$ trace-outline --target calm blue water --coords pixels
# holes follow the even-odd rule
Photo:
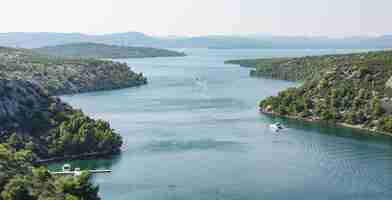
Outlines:
[[[224,65],[223,61],[228,59],[307,55],[350,52],[349,50],[224,50],[184,49],[189,56],[181,58],[160,58],[120,60],[128,63],[134,70],[145,73],[149,80],[149,84],[143,87],[62,97],[66,101],[82,109],[91,116],[108,120],[114,129],[124,137],[127,149],[122,155],[107,159],[84,161],[74,161],[73,164],[85,168],[109,168],[113,170],[112,174],[94,176],[94,182],[100,185],[101,194],[105,200],[172,200],[176,199],[199,200],[223,199],[228,200],[250,200],[271,199],[275,200],[332,199],[392,199],[392,143],[381,137],[370,137],[362,132],[349,129],[289,120],[270,118],[257,113],[257,101],[296,84],[284,81],[249,78],[247,69],[232,65]],[[268,123],[281,121],[288,129],[278,134],[268,130]],[[61,163],[50,167],[58,168]]]

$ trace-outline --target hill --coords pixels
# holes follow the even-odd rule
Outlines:
[[[295,58],[277,58],[255,59],[233,60],[227,61],[224,63],[231,64],[235,64],[250,68],[255,68],[250,70],[250,75],[256,77],[260,77],[292,81],[305,81],[308,77],[313,78],[316,76],[320,75],[320,71],[331,67],[340,65],[345,64],[350,64],[354,63],[362,58],[366,54],[360,53],[354,54],[325,55],[321,56],[310,56]]]
[[[30,50],[0,47],[0,78],[15,79],[25,80],[36,83],[46,90],[51,95],[58,95],[79,93],[103,90],[117,89],[142,85],[147,83],[147,79],[141,74],[134,73],[126,64],[116,62],[93,59],[63,58],[38,54]]]
[[[375,52],[345,55],[336,55],[309,57],[288,59],[274,59],[260,60],[254,73],[261,76],[290,80],[304,80],[303,86],[295,88],[291,88],[281,92],[277,96],[268,98],[261,101],[259,105],[262,112],[275,115],[284,116],[312,121],[326,121],[340,124],[352,127],[366,129],[373,131],[380,132],[392,136],[392,51],[381,51]]]
[[[68,44],[46,47],[35,49],[32,51],[39,53],[47,55],[66,57],[81,58],[109,58],[113,59],[124,58],[135,58],[158,57],[170,57],[185,56],[185,54],[177,52],[164,49],[160,49],[145,47],[125,47],[121,46],[111,45],[92,43],[75,43],[73,44]]]
[[[204,48],[227,49],[247,49],[251,48],[274,49],[348,49],[392,48],[392,36],[387,35],[376,37],[356,37],[340,38],[318,37],[301,37],[279,36],[252,35],[238,36],[217,35],[192,37],[157,37],[146,35],[142,33],[134,32],[117,33],[100,35],[90,35],[78,33],[31,33],[15,32],[13,33],[0,33],[0,46],[8,46],[20,48],[36,48],[73,43],[83,43],[87,42],[96,43],[100,43],[109,45],[150,47],[161,48]]]
[[[76,110],[55,97],[51,97],[39,86],[30,82],[22,80],[16,80],[0,79],[0,196],[0,200],[29,199],[33,200],[44,199],[62,200],[67,199],[84,199],[99,200],[98,192],[99,188],[90,183],[91,176],[84,172],[78,177],[64,177],[54,176],[44,167],[37,166],[42,160],[80,158],[90,155],[104,155],[118,153],[122,144],[122,138],[112,130],[107,122],[92,119],[83,114],[80,110]]]
[[[107,122],[94,120],[86,116],[80,110],[76,110],[59,99],[55,97],[51,97],[37,85],[27,81],[21,80],[16,80],[0,79],[0,118],[0,143],[6,143],[18,150],[26,149],[32,151],[35,159],[44,159],[92,153],[109,154],[119,152],[122,142],[121,137],[112,130]]]
[[[85,115],[82,111],[74,109],[56,97],[50,96],[47,92],[51,94],[61,94],[101,89],[107,89],[145,84],[146,80],[142,75],[133,73],[125,64],[89,59],[67,59],[38,55],[28,50],[0,47],[0,170],[0,200],[27,199],[86,199],[99,200],[98,187],[90,183],[90,175],[85,173],[78,177],[53,177],[45,167],[39,167],[39,163],[49,161],[82,158],[93,156],[109,155],[119,153],[122,143],[122,138],[110,126],[107,122],[100,120],[95,120]]]

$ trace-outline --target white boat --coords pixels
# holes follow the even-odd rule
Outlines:
[[[277,132],[284,129],[283,125],[280,123],[273,123],[275,124],[270,124],[269,127],[273,130]]]
[[[64,164],[62,168],[62,171],[65,172],[70,172],[71,170],[71,165],[69,164]]]

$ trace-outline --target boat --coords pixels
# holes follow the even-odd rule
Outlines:
[[[276,131],[277,132],[284,129],[283,125],[282,124],[278,122],[279,123],[270,124],[269,126],[271,129]]]
[[[62,168],[62,171],[65,172],[70,172],[71,170],[71,165],[69,164],[64,164]]]

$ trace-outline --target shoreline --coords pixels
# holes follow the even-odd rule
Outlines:
[[[85,160],[97,158],[103,158],[117,155],[121,154],[121,150],[120,149],[118,150],[114,150],[106,152],[96,152],[88,153],[73,155],[66,156],[60,157],[56,157],[45,159],[41,159],[33,161],[34,164],[39,165],[44,165],[53,163],[69,161],[78,160]]]
[[[368,135],[380,135],[385,136],[392,137],[392,133],[385,132],[381,131],[374,130],[369,128],[362,127],[359,125],[354,125],[346,123],[338,122],[339,123],[332,122],[334,123],[328,122],[326,123],[329,123],[338,126],[354,129],[366,131],[368,132]],[[260,113],[271,116],[279,117],[283,117],[291,119],[303,121],[307,122],[327,122],[325,121],[318,119],[313,119],[298,117],[299,116],[285,115],[277,114],[273,112],[267,112],[260,108],[259,111]]]
[[[50,96],[69,96],[81,94],[98,92],[111,91],[126,89],[132,88],[136,88],[144,86],[148,84],[148,80],[144,80],[146,81],[136,83],[131,85],[127,85],[115,86],[104,88],[95,88],[97,89],[91,88],[80,88],[77,90],[58,91],[54,91],[54,92],[47,91]]]

